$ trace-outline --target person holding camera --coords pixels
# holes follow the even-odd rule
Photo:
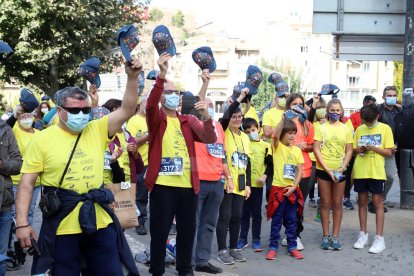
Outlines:
[[[134,114],[137,100],[138,76],[143,67],[138,59],[134,58],[124,66],[128,76],[126,90],[121,107],[103,118],[88,122],[91,108],[88,104],[88,93],[77,87],[66,87],[58,92],[57,103],[57,111],[59,118],[59,124],[46,129],[34,136],[26,151],[22,171],[22,176],[17,194],[16,207],[16,234],[22,248],[31,247],[38,236],[28,221],[28,212],[36,179],[41,176],[43,187],[41,199],[39,206],[44,214],[38,242],[41,254],[35,254],[32,267],[32,274],[42,274],[48,271],[56,275],[79,275],[81,270],[89,275],[123,275],[122,264],[129,271],[129,275],[139,275],[130,250],[117,219],[107,205],[115,200],[111,191],[102,187],[103,179],[104,152],[110,140],[127,120]],[[86,263],[86,268],[80,265],[82,258]],[[91,97],[97,96],[91,93]]]

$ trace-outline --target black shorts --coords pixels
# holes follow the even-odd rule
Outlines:
[[[324,170],[322,170],[316,169],[316,178],[319,179],[326,181],[328,181],[333,182],[333,181],[330,175]],[[346,171],[344,171],[343,173],[344,177],[346,175]]]
[[[384,194],[385,180],[369,179],[354,179],[354,191],[359,193],[362,192],[370,192],[373,194]]]

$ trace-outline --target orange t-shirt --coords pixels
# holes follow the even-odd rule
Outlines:
[[[294,120],[295,123],[297,128],[297,132],[294,141],[294,145],[297,145],[304,142],[308,145],[313,144],[314,142],[314,130],[313,125],[309,121],[305,121],[306,125],[308,129],[308,133],[306,137],[304,133],[304,128],[301,123],[297,120]],[[308,152],[302,150],[302,153],[304,160],[302,178],[306,178],[311,176],[312,168],[312,160],[311,160]]]
[[[220,180],[223,174],[223,166],[222,159],[225,158],[224,137],[224,132],[222,127],[220,123],[214,122],[215,126],[215,130],[217,137],[216,143],[212,144],[206,144],[198,142],[195,142],[196,158],[197,165],[199,177],[200,180],[212,181],[216,181]]]

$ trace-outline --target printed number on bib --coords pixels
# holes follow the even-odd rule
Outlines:
[[[182,175],[183,173],[183,159],[178,157],[174,157],[170,158],[162,158],[161,161],[159,175]]]
[[[233,166],[238,167],[238,169],[242,169],[243,170],[247,168],[248,158],[248,157],[246,154],[238,152],[234,152],[232,156],[232,162]]]
[[[285,164],[284,167],[284,175],[283,177],[287,179],[294,180],[295,180],[296,172],[296,166],[295,166],[291,164]]]
[[[218,158],[222,158],[221,159],[225,157],[224,154],[224,149],[223,144],[206,144],[207,150],[211,156]]]
[[[107,170],[111,170],[110,163],[111,155],[109,151],[105,151],[104,156],[104,169]]]

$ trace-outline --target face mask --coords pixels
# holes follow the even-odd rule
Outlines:
[[[259,140],[259,136],[258,132],[254,132],[249,134],[248,133],[248,137],[250,138],[250,140],[258,141]]]
[[[291,119],[290,120],[294,118],[298,117],[299,114],[291,110],[287,110],[284,114],[285,114],[285,118],[287,119]]]
[[[50,110],[47,108],[41,108],[41,112],[44,114],[48,112]]]
[[[208,112],[211,118],[214,118],[215,112],[214,108],[208,108]]]
[[[33,123],[33,120],[31,119],[22,119],[19,123],[22,128],[27,129],[31,128]]]
[[[77,114],[72,114],[68,112],[67,111],[68,119],[66,122],[64,122],[67,127],[74,132],[79,133],[83,130],[89,121],[89,114],[84,114],[82,111]]]
[[[333,113],[328,112],[328,115],[329,119],[335,122],[339,120],[341,116],[341,114]]]
[[[321,119],[325,118],[326,114],[326,109],[320,108],[322,109],[317,109],[315,113],[315,114],[317,118],[317,119]]]
[[[284,98],[278,98],[278,103],[279,107],[284,108],[285,108],[286,102],[286,98],[282,97]]]
[[[165,97],[165,104],[164,104],[166,108],[172,110],[176,110],[179,104],[179,96],[177,94],[173,93],[171,94],[166,94]]]
[[[389,106],[394,106],[397,102],[397,98],[395,97],[386,97],[385,99],[385,103]]]

